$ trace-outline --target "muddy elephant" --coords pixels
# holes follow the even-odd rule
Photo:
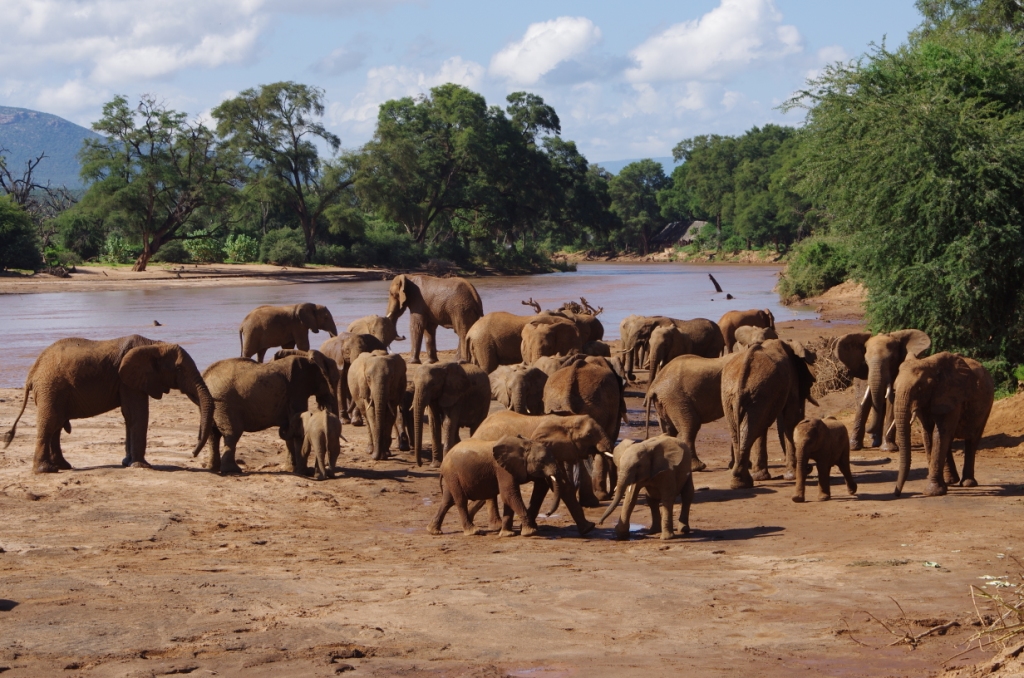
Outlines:
[[[482,303],[476,289],[467,281],[459,277],[441,278],[424,275],[409,275],[401,274],[392,279],[386,315],[394,324],[407,308],[410,313],[409,325],[412,355],[410,363],[419,364],[421,341],[425,333],[428,362],[437,362],[436,343],[436,331],[438,326],[454,330],[460,340],[456,359],[469,359],[469,352],[466,345],[467,332],[483,315]]]
[[[33,393],[37,411],[37,434],[33,465],[33,473],[50,473],[72,468],[62,454],[60,442],[61,429],[71,433],[71,420],[92,417],[120,407],[125,423],[125,455],[121,465],[150,468],[145,458],[149,416],[149,398],[160,399],[173,388],[179,390],[200,408],[199,440],[193,451],[193,457],[202,449],[213,430],[214,401],[190,354],[176,344],[157,342],[137,335],[102,341],[74,338],[61,339],[43,350],[31,367],[25,382],[23,404],[13,424],[4,436],[4,449],[11,443],[29,398]]]
[[[619,521],[615,528],[616,538],[622,540],[628,539],[631,514],[634,508],[641,488],[645,488],[652,519],[648,534],[660,534],[661,539],[666,540],[675,537],[672,515],[675,497],[681,495],[679,521],[681,534],[689,534],[689,513],[694,494],[691,470],[692,462],[692,453],[688,444],[667,434],[639,442],[627,439],[617,445],[614,452],[614,462],[620,472],[614,496],[598,523],[602,525],[624,498]]]
[[[273,360],[279,360],[292,355],[300,355],[308,358],[320,367],[331,389],[333,401],[329,409],[336,416],[340,413],[339,404],[341,397],[338,389],[340,384],[341,372],[338,364],[335,360],[319,350],[313,349],[306,351],[298,349],[280,349],[274,355]]]
[[[581,350],[582,354],[610,358],[612,357],[611,347],[607,342],[597,340],[599,341],[590,341],[583,344]]]
[[[523,316],[505,312],[492,312],[483,316],[470,328],[467,337],[469,360],[490,374],[501,365],[509,365],[523,362],[521,350],[523,327],[536,316]]]
[[[894,494],[900,496],[909,472],[911,459],[910,424],[914,416],[921,423],[929,466],[927,496],[946,495],[948,485],[958,483],[962,486],[973,487],[977,485],[974,468],[976,451],[992,408],[994,393],[994,382],[988,371],[977,361],[953,353],[943,352],[923,359],[908,358],[901,366],[894,382],[895,401],[893,422],[899,454],[899,468]],[[962,474],[957,474],[951,450],[953,439],[964,439],[964,459]]]
[[[549,375],[534,366],[519,365],[503,365],[489,375],[492,398],[510,410],[522,414],[543,415],[543,391]]]
[[[712,358],[722,355],[724,347],[724,341],[719,327],[710,320],[700,318],[689,320],[674,319],[662,316],[651,316],[634,319],[628,327],[623,339],[622,350],[626,358],[626,375],[630,380],[634,380],[632,359],[638,346],[648,345],[653,331],[659,327],[675,327],[690,338],[692,353],[703,357]]]
[[[321,328],[333,337],[338,334],[337,328],[330,312],[325,306],[311,303],[302,303],[289,306],[260,306],[253,310],[244,318],[239,329],[242,359],[257,356],[257,362],[262,363],[267,350],[275,346],[305,350],[310,348],[308,332],[320,333]]]
[[[340,419],[328,410],[319,408],[314,411],[307,411],[293,415],[288,428],[288,445],[289,459],[285,466],[285,470],[306,476],[309,463],[312,457],[314,477],[318,480],[334,477],[334,469],[340,453],[340,440],[342,436],[342,425]]]
[[[368,451],[376,461],[388,458],[392,440],[392,430],[400,420],[402,413],[401,404],[407,390],[406,363],[399,354],[387,354],[383,350],[358,355],[349,368],[348,379],[349,390],[362,418],[367,423],[369,440]]]
[[[578,358],[557,371],[549,378],[544,391],[544,411],[553,414],[587,414],[596,420],[610,440],[615,440],[618,436],[621,422],[629,423],[624,397],[625,382],[615,371],[608,359],[589,356],[585,358]],[[615,470],[603,455],[594,458],[592,482],[595,496],[599,499],[607,499],[614,484]]]
[[[931,347],[930,337],[920,330],[908,329],[873,336],[869,333],[851,333],[840,338],[834,349],[835,355],[846,367],[851,377],[867,381],[866,390],[859,402],[849,443],[852,450],[859,450],[863,447],[865,428],[871,436],[871,446],[887,451],[895,450],[891,425],[893,413],[890,401],[893,384],[902,363],[908,358],[919,358]]]
[[[582,346],[578,329],[572,321],[556,316],[539,316],[524,325],[521,335],[522,339],[521,352],[524,364],[531,364],[541,357],[557,355],[568,355],[579,353]]]
[[[649,386],[656,379],[659,369],[673,359],[679,356],[693,353],[691,337],[674,326],[655,328],[652,332],[649,341],[650,363]]]
[[[717,323],[724,341],[724,350],[727,354],[732,352],[736,341],[735,333],[738,328],[745,326],[775,329],[775,318],[769,309],[752,309],[743,311],[736,310],[725,313]]]
[[[293,416],[306,411],[309,398],[313,396],[321,408],[331,409],[336,401],[322,369],[307,357],[295,355],[267,363],[258,363],[246,358],[225,359],[214,363],[203,372],[203,377],[215,402],[213,418],[215,427],[210,437],[210,456],[206,468],[223,474],[242,473],[235,456],[237,444],[243,433],[278,427],[280,437],[287,443],[289,426]],[[224,444],[223,455],[220,447],[222,437]]]
[[[327,340],[321,345],[320,350],[326,356],[334,360],[338,368],[338,384],[336,388],[338,413],[343,423],[354,423],[360,427],[363,423],[361,417],[353,401],[348,385],[348,374],[351,364],[359,354],[377,351],[387,351],[384,343],[372,334],[354,334],[346,332]]]
[[[686,355],[675,358],[662,369],[649,387],[645,400],[645,437],[650,437],[650,411],[653,404],[663,433],[677,437],[690,446],[693,460],[693,471],[703,471],[707,466],[698,457],[695,445],[697,435],[702,425],[716,421],[724,416],[721,394],[722,373],[726,365],[736,358],[736,353],[717,358],[706,358],[698,356]],[[766,438],[761,438],[758,445],[766,445]]]
[[[833,417],[806,419],[797,424],[794,430],[795,460],[796,483],[792,500],[798,503],[805,502],[805,482],[811,460],[816,463],[819,486],[818,501],[826,501],[831,498],[830,475],[833,466],[838,467],[844,478],[850,495],[856,495],[858,485],[854,482],[850,461],[849,436],[845,426]]]
[[[550,376],[563,367],[579,359],[578,353],[571,355],[565,355],[545,356],[538,359],[531,364],[531,367],[538,369]]]
[[[402,341],[406,338],[397,334],[395,323],[388,318],[376,315],[369,315],[351,322],[347,328],[347,333],[357,335],[372,335],[382,344],[383,350],[388,351],[392,342],[396,340]]]
[[[604,337],[604,329],[603,325],[597,316],[589,313],[576,313],[567,309],[560,309],[552,311],[545,310],[540,312],[539,315],[561,317],[569,320],[576,325],[580,337],[581,343],[585,344],[592,341],[601,341]]]
[[[772,328],[766,328],[744,325],[736,329],[734,336],[734,340],[733,351],[741,351],[746,349],[755,344],[759,344],[771,339],[778,339],[778,333]]]
[[[459,428],[468,427],[473,432],[487,416],[490,405],[490,384],[487,374],[477,366],[467,363],[448,362],[422,366],[413,374],[413,451],[417,465],[421,464],[420,458],[423,447],[423,416],[426,409],[430,409],[431,449],[432,466],[438,466],[442,461],[444,456],[459,440]]]
[[[765,436],[771,424],[776,422],[780,441],[786,456],[786,479],[794,479],[794,454],[793,429],[804,417],[805,401],[816,404],[810,392],[815,380],[808,366],[815,362],[817,356],[798,342],[770,340],[762,344],[755,345],[725,365],[722,375],[721,397],[724,414],[729,425],[734,455],[731,484],[733,489],[752,487],[754,480],[769,480],[766,446],[759,451],[752,474],[750,468],[750,451],[756,440]]]

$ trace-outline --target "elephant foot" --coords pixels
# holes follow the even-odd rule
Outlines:
[[[144,460],[134,461],[136,462],[131,463],[130,468],[152,469],[152,465]]]
[[[73,468],[69,462],[61,455],[56,461],[56,465],[58,469],[63,470],[70,470]]]
[[[34,466],[33,473],[37,474],[52,473],[57,473],[59,470],[57,466],[49,462],[40,462]]]
[[[577,527],[580,536],[584,536],[593,530],[596,525],[592,522],[588,521],[584,521],[582,524],[578,524]],[[628,536],[628,530],[627,533]]]
[[[849,441],[849,449],[852,451],[859,451],[863,449],[862,441],[853,439],[851,438]]]
[[[436,459],[432,459],[429,465],[429,468],[436,469],[440,468],[441,462],[441,461]]]
[[[831,499],[830,494],[819,493],[817,500],[819,502],[823,502],[828,501]]]
[[[754,481],[768,481],[772,479],[770,472],[766,468],[761,470],[756,470],[751,476]]]
[[[792,501],[796,503],[804,503],[805,499],[803,495],[795,495],[792,497]]]
[[[411,447],[407,439],[404,438],[399,441],[399,451],[404,452],[411,451]]]
[[[594,497],[599,501],[606,501],[610,499],[611,495],[606,491],[602,488],[594,491]]]
[[[960,481],[960,486],[965,487],[975,487],[979,484],[977,482],[974,478],[965,478]]]
[[[788,480],[795,480],[795,472],[792,470],[787,469],[784,473],[783,475],[783,479]]]
[[[924,493],[925,496],[942,496],[947,494],[947,489],[944,485],[934,482],[930,482],[927,489]]]
[[[691,462],[691,472],[698,472],[703,471],[707,469],[707,465],[702,461],[694,457]]]
[[[754,487],[754,480],[748,472],[740,476],[733,475],[731,479],[730,486],[731,489],[748,489]]]
[[[537,535],[538,529],[536,525],[524,524],[521,529],[520,534],[524,537],[529,537]]]
[[[475,527],[467,528],[463,530],[464,536],[480,536],[484,534],[484,532],[481,528]]]
[[[877,448],[881,447],[883,443],[881,435],[872,435],[871,440],[871,447]]]
[[[503,529],[499,531],[497,536],[500,538],[513,537],[517,534],[513,531]],[[523,536],[530,536],[534,534],[535,530],[531,532],[527,532],[525,527],[523,530]]]
[[[689,525],[683,525],[680,530],[678,534],[683,535],[689,535],[691,530],[690,529]]]
[[[848,492],[851,496],[855,496],[857,492],[858,487],[855,482],[852,484],[848,485]]]
[[[944,481],[947,486],[953,486],[960,485],[961,481],[960,477],[956,474],[944,473],[943,477]]]
[[[890,452],[894,452],[898,450],[897,446],[893,442],[885,441],[879,448],[880,451]]]
[[[586,508],[596,508],[601,506],[600,502],[598,501],[597,497],[581,497],[579,501],[580,506]]]
[[[428,533],[432,535],[438,536],[443,534],[440,526],[430,524],[427,529]]]
[[[365,426],[365,422],[362,418],[356,417],[357,418],[353,418],[351,422],[350,422],[352,426],[360,427],[364,427]]]
[[[131,456],[130,455],[126,455],[121,461],[121,465],[126,468],[130,466],[132,462]]]
[[[225,476],[228,475],[242,475],[245,473],[238,464],[234,462],[228,464],[221,463],[220,474]]]
[[[350,417],[346,415],[345,415],[340,418],[341,423],[344,424],[351,424],[352,422]]]
[[[615,539],[621,541],[625,541],[629,539],[629,532],[628,527],[622,527],[620,530],[621,522],[616,526],[615,533]]]
[[[673,532],[664,532],[664,531],[660,533],[660,539],[663,540],[670,540],[675,538],[675,533]]]

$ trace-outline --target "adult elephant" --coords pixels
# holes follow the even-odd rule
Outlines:
[[[397,334],[395,323],[388,318],[376,315],[369,315],[351,322],[346,331],[350,334],[368,334],[376,338],[383,345],[384,350],[388,350],[392,342],[396,340],[402,341],[406,338]]]
[[[909,358],[919,358],[930,348],[931,340],[925,332],[913,328],[873,336],[869,333],[851,333],[844,336],[838,341],[834,350],[836,356],[846,367],[851,377],[867,381],[867,388],[858,405],[849,442],[851,450],[859,450],[863,447],[865,428],[871,436],[871,446],[887,451],[895,450],[891,425],[893,416],[889,401],[895,379],[903,362]]]
[[[339,391],[341,372],[337,362],[333,358],[318,350],[312,349],[305,351],[297,349],[281,349],[274,354],[274,360],[278,360],[295,355],[307,357],[317,365],[321,370],[330,387],[332,395],[332,402],[328,410],[337,417],[340,411],[339,406],[341,398]]]
[[[632,381],[632,358],[638,346],[648,345],[653,331],[659,327],[674,327],[690,339],[692,353],[703,357],[712,358],[722,355],[725,344],[719,327],[710,320],[701,318],[689,320],[682,320],[659,316],[634,319],[627,329],[627,333],[624,337],[622,349],[626,356],[626,373]]]
[[[491,397],[512,411],[522,414],[543,415],[543,391],[549,375],[535,366],[519,365],[503,365],[489,375],[491,391]]]
[[[460,427],[469,427],[472,434],[487,416],[490,404],[490,385],[487,374],[477,366],[466,363],[448,363],[421,366],[413,377],[413,450],[417,465],[421,465],[420,458],[423,440],[423,414],[429,406],[432,444],[431,454],[432,466],[440,465],[444,456],[459,440]]]
[[[718,358],[707,358],[690,355],[677,357],[668,363],[651,383],[645,399],[645,438],[650,436],[650,411],[653,403],[663,433],[677,437],[689,445],[693,453],[693,471],[703,471],[707,465],[699,459],[694,442],[702,425],[716,421],[724,416],[722,404],[722,375],[724,368],[739,354],[728,354]],[[764,445],[766,441],[763,437],[758,444]]]
[[[541,357],[559,355],[570,355],[579,352],[582,346],[578,329],[573,321],[557,316],[549,316],[541,315],[532,319],[523,327],[521,335],[522,339],[521,352],[524,364],[531,364]]]
[[[369,451],[375,460],[388,459],[392,439],[390,433],[402,415],[401,404],[406,392],[406,364],[400,355],[376,351],[360,354],[351,364],[348,375],[349,390],[369,430]],[[400,431],[403,426],[399,423]]]
[[[241,357],[248,358],[255,355],[258,362],[262,363],[266,351],[275,346],[305,350],[310,348],[308,332],[318,333],[322,329],[328,332],[332,337],[338,334],[337,328],[330,312],[325,306],[309,303],[302,303],[289,306],[260,306],[253,310],[244,318],[239,329],[241,349]]]
[[[587,356],[574,361],[557,371],[549,378],[544,390],[544,411],[551,414],[585,414],[591,416],[601,427],[611,441],[618,437],[620,425],[627,417],[624,395],[624,381],[614,370],[610,361],[604,358]],[[602,456],[594,457],[592,478],[594,494],[598,499],[607,499],[615,483],[615,468]],[[606,488],[606,477],[610,483]]]
[[[971,487],[977,485],[974,468],[975,455],[993,404],[994,382],[987,370],[975,360],[947,352],[943,352],[923,359],[907,359],[901,366],[895,381],[894,424],[900,457],[898,474],[894,494],[900,496],[909,471],[911,457],[910,424],[914,415],[921,422],[929,464],[927,496],[946,495],[948,483]],[[964,461],[961,480],[957,473],[950,448],[954,439],[964,439]],[[937,439],[932,437],[937,430]]]
[[[604,339],[604,326],[596,315],[588,313],[577,313],[567,309],[560,309],[552,311],[541,311],[539,315],[546,315],[565,318],[573,322],[576,326],[580,336],[581,343],[585,344],[592,341],[599,341]]]
[[[309,397],[313,396],[321,408],[332,410],[336,402],[328,381],[320,367],[306,356],[293,355],[264,364],[245,358],[233,358],[215,362],[204,371],[203,377],[215,402],[213,416],[215,427],[210,438],[210,455],[207,465],[209,470],[227,474],[242,472],[236,460],[236,446],[243,433],[259,431],[276,426],[283,441],[289,442],[289,426],[294,415],[307,411]],[[294,468],[295,460],[292,456],[285,467]],[[224,449],[223,455],[219,447],[223,437]]]
[[[775,318],[769,309],[750,309],[743,311],[735,310],[725,313],[717,323],[724,341],[724,349],[726,353],[731,353],[736,343],[735,332],[739,327],[746,326],[775,329]]]
[[[62,454],[60,443],[61,428],[71,433],[71,420],[92,417],[120,407],[125,421],[125,456],[121,465],[149,468],[145,456],[148,430],[149,398],[159,399],[173,388],[181,391],[200,408],[199,440],[193,451],[193,457],[204,446],[213,429],[214,401],[192,358],[180,345],[153,341],[138,334],[104,341],[75,338],[62,339],[47,347],[37,358],[30,369],[25,383],[23,404],[11,428],[4,436],[4,448],[10,444],[29,397],[33,392],[37,411],[37,435],[33,466],[33,473],[50,473],[72,468]]]
[[[650,363],[649,386],[653,383],[657,376],[659,369],[673,359],[679,356],[692,353],[692,342],[690,336],[674,326],[654,328],[649,341],[650,351]]]
[[[736,329],[734,336],[735,342],[733,350],[745,350],[753,345],[762,343],[770,339],[778,339],[779,337],[776,331],[771,328],[763,328],[751,326],[741,326]]]
[[[419,364],[421,338],[426,334],[426,345],[429,363],[437,362],[436,343],[436,330],[438,326],[454,330],[459,338],[458,359],[468,359],[469,353],[466,344],[467,333],[474,323],[483,316],[482,302],[475,288],[467,281],[459,277],[441,278],[424,275],[401,275],[393,278],[389,291],[389,297],[386,315],[394,324],[407,308],[410,313],[409,325],[412,348],[411,364]]]
[[[361,354],[376,351],[386,351],[386,346],[380,339],[371,334],[353,334],[346,332],[327,340],[321,345],[320,350],[326,356],[334,360],[338,367],[338,385],[336,389],[338,400],[338,414],[343,423],[355,423],[355,425],[362,425],[361,415],[352,400],[352,396],[348,386],[348,375],[352,362]]]
[[[785,452],[787,480],[795,478],[795,447],[793,439],[793,429],[804,417],[805,400],[817,405],[809,392],[815,380],[808,366],[815,362],[816,355],[797,342],[770,340],[762,344],[755,345],[725,365],[722,375],[721,399],[724,413],[729,425],[734,453],[731,484],[734,489],[752,487],[754,480],[769,480],[766,445],[760,450],[752,474],[750,468],[750,452],[755,440],[766,436],[769,427],[773,422],[777,424],[780,442]]]
[[[491,373],[501,365],[511,365],[523,362],[521,350],[523,327],[536,316],[522,316],[500,311],[486,314],[474,323],[468,332],[467,337],[468,354],[467,358],[486,372]]]

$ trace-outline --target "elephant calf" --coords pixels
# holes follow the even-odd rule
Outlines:
[[[307,465],[312,455],[314,462],[314,473],[317,480],[334,477],[334,468],[340,452],[340,440],[342,433],[341,419],[324,408],[295,414],[291,419],[288,430],[288,442],[289,459],[285,469],[306,476]]]
[[[796,485],[793,501],[799,503],[805,501],[805,479],[808,471],[807,462],[814,459],[817,467],[819,490],[818,501],[826,501],[830,499],[830,474],[832,466],[838,466],[844,477],[850,494],[855,495],[857,491],[857,486],[853,479],[850,463],[849,437],[846,427],[832,416],[824,419],[813,418],[801,421],[794,429]]]

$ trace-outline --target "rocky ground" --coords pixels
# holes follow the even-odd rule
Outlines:
[[[992,661],[997,648],[960,655],[979,628],[970,586],[1007,597],[1016,590],[993,581],[1018,582],[1019,520],[1024,502],[1024,418],[1017,398],[997,404],[978,466],[979,487],[925,499],[923,451],[915,450],[914,471],[903,498],[894,501],[895,457],[871,448],[852,455],[860,493],[851,497],[834,471],[832,502],[793,504],[774,435],[769,449],[776,479],[745,492],[728,490],[728,433],[722,421],[702,429],[697,448],[710,469],[697,475],[691,535],[667,543],[637,531],[629,542],[612,541],[612,521],[581,539],[562,509],[535,538],[464,537],[452,512],[439,538],[425,532],[439,494],[436,474],[402,454],[386,462],[372,462],[365,453],[365,429],[346,426],[340,478],[318,482],[280,472],[283,445],[271,431],[244,436],[239,447],[247,475],[221,478],[188,455],[199,421],[194,406],[177,394],[151,406],[150,471],[121,468],[123,425],[119,412],[75,422],[64,449],[75,470],[47,476],[30,475],[36,409],[30,403],[15,439],[0,459],[0,669],[7,676],[154,676],[171,674],[269,676],[581,676],[661,675],[686,670],[700,676],[752,675],[921,676]],[[781,335],[807,340],[856,330],[855,320],[782,323]],[[826,396],[809,413],[849,417],[855,398],[853,388]],[[0,429],[6,430],[20,405],[20,390],[0,389]],[[642,433],[642,401],[636,388],[629,391],[630,436]],[[650,523],[643,506],[632,517],[637,528]]]

